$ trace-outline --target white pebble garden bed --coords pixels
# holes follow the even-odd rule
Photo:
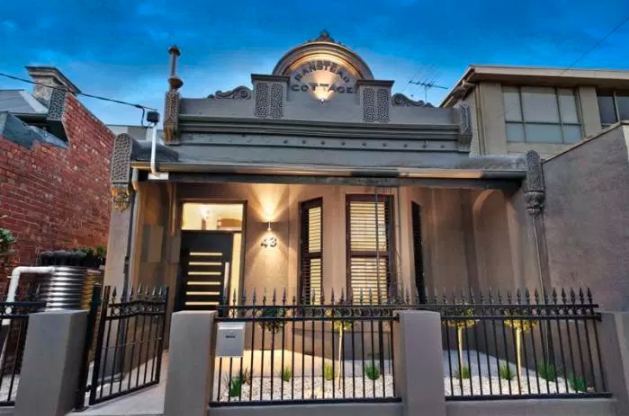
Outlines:
[[[227,379],[221,381],[219,401],[223,402],[232,401],[255,401],[313,399],[322,399],[343,398],[343,390],[346,398],[371,398],[394,397],[393,384],[393,379],[391,375],[381,375],[375,382],[367,378],[346,376],[339,386],[337,381],[327,381],[320,377],[294,377],[288,382],[282,380],[279,376],[273,377],[254,378],[250,383],[243,383],[241,395],[229,398],[229,388]]]
[[[252,379],[244,383],[239,394],[233,389],[231,398],[229,391],[229,381],[224,371],[219,390],[215,380],[215,397],[221,402],[236,401],[254,401],[349,398],[374,398],[395,397],[393,374],[382,374],[375,382],[363,376],[361,369],[364,365],[371,364],[371,360],[363,362],[358,360],[352,363],[347,362],[345,375],[341,380],[325,381],[319,369],[323,362],[317,362],[314,377],[307,375],[311,368],[305,368],[305,377],[300,370],[297,376],[291,377],[290,381],[283,381],[279,374],[271,376],[270,369],[266,370],[261,378],[259,367],[254,371]],[[470,377],[462,379],[457,377],[458,361],[458,352],[454,351],[443,351],[444,386],[446,396],[495,395],[573,394],[577,393],[565,377],[559,376],[554,380],[545,380],[533,370],[522,368],[520,380],[516,375],[511,381],[500,378],[500,367],[509,365],[515,376],[516,364],[472,350],[463,357],[463,364],[470,369]],[[385,369],[390,369],[392,365],[387,361]]]

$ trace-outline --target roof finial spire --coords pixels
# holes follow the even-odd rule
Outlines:
[[[179,47],[174,45],[169,48],[170,60],[170,75],[168,80],[171,90],[177,90],[183,85],[183,81],[176,75],[177,59],[181,54]]]
[[[329,33],[326,29],[323,29],[319,36],[314,40],[316,41],[320,41],[335,42],[331,37]]]

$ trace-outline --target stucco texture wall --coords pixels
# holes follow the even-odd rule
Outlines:
[[[342,290],[347,290],[346,247],[346,196],[353,194],[374,194],[374,187],[348,186],[256,184],[177,184],[170,191],[167,184],[145,183],[141,185],[138,209],[136,247],[133,259],[135,282],[165,284],[175,289],[180,247],[181,207],[184,202],[246,202],[243,282],[249,296],[254,288],[260,294],[277,290],[278,296],[286,289],[288,297],[299,296],[298,271],[299,253],[299,206],[301,202],[317,198],[323,198],[323,284],[328,297],[333,289],[338,299]],[[424,275],[426,285],[435,290],[488,289],[511,289],[524,286],[527,267],[532,263],[519,252],[529,252],[529,235],[521,199],[501,192],[409,187],[397,190],[393,188],[378,188],[379,194],[391,194],[394,198],[393,213],[395,220],[395,251],[399,289],[415,291],[415,271],[411,213],[411,203],[415,202],[421,206]],[[267,219],[272,221],[272,234],[277,237],[278,245],[273,248],[262,247],[261,243],[268,234]],[[148,252],[164,254],[151,257],[152,261],[146,260]],[[158,244],[162,247],[147,248]]]
[[[604,308],[616,310],[629,310],[629,210],[629,186],[629,170],[628,153],[629,125],[625,124],[612,129],[544,163],[543,167],[547,189],[546,206],[544,215],[551,282],[556,287],[591,287],[597,302]]]
[[[32,148],[23,147],[6,137],[0,136],[0,214],[9,216],[0,221],[0,227],[9,229],[18,239],[15,255],[16,262],[22,265],[33,265],[39,251],[107,245],[110,212],[109,167],[114,135],[73,96],[68,94],[62,121],[68,136],[68,148],[64,149],[47,144],[35,143]]]
[[[514,290],[518,288],[537,286],[537,269],[532,256],[532,238],[520,193],[506,195],[500,191],[490,190],[483,191],[459,189],[439,189],[417,188],[412,190],[412,200],[421,206],[422,220],[423,257],[425,281],[430,290],[446,291],[475,289],[476,293],[487,291],[490,287],[495,290]]]

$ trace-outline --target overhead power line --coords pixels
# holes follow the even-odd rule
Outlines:
[[[595,50],[606,40],[629,21],[629,15],[613,28],[602,38],[594,45],[575,60],[558,74],[559,76],[562,75],[576,65],[580,61],[588,55]],[[512,110],[519,104],[515,103],[511,107],[507,109],[495,120],[500,119]]]
[[[76,95],[81,95],[87,97],[109,102],[131,106],[143,110],[158,111],[151,107],[110,98],[81,92]],[[0,76],[19,81],[35,85],[37,85],[66,92],[73,93],[72,91],[66,88],[47,85],[23,78],[8,74],[0,72]]]

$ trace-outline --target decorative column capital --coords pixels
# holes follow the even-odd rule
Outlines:
[[[533,191],[527,191],[525,194],[526,207],[527,211],[531,216],[535,217],[542,213],[544,207],[545,197],[545,192]]]
[[[128,209],[130,205],[131,197],[131,190],[129,185],[116,185],[111,187],[112,202],[114,207],[117,211],[122,212]]]
[[[525,199],[527,212],[534,217],[540,215],[543,211],[545,199],[545,185],[540,155],[534,151],[529,151],[525,154],[527,173],[525,187]]]

